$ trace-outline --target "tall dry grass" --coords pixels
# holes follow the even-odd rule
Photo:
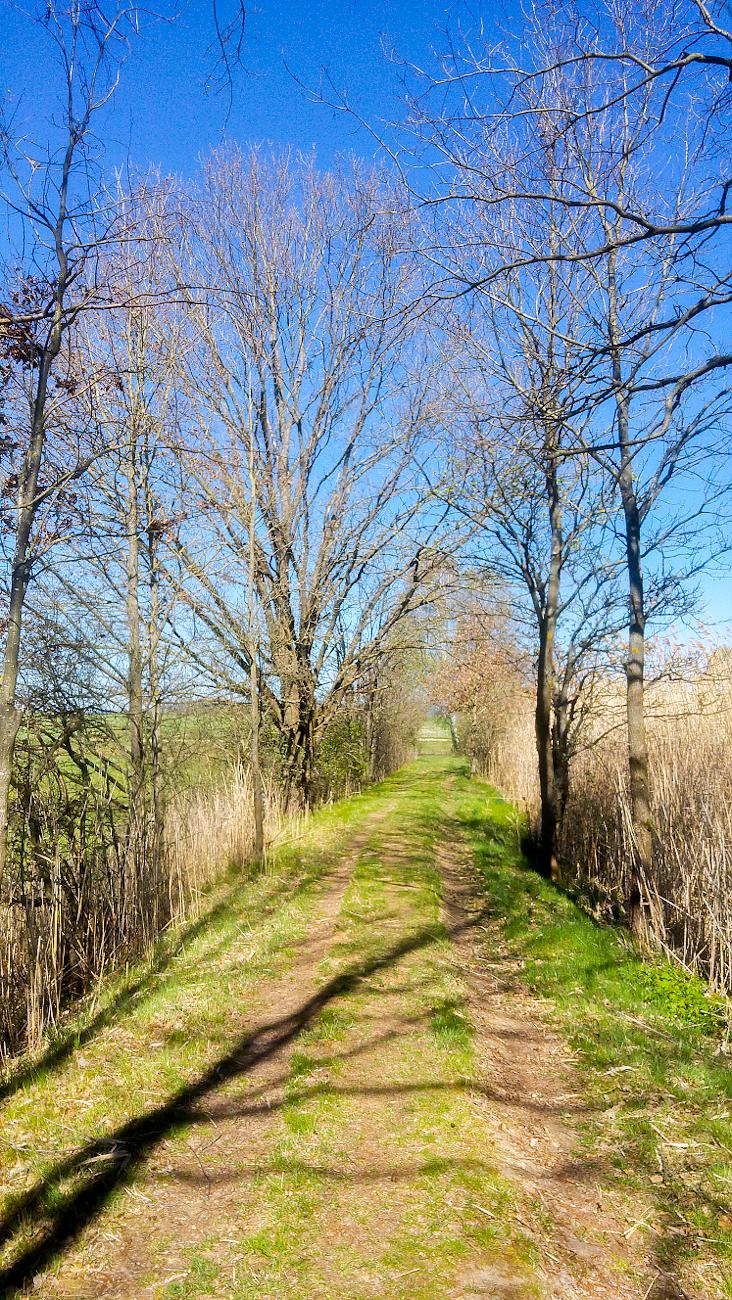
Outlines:
[[[228,779],[216,788],[199,790],[171,801],[166,819],[169,904],[171,919],[175,922],[188,918],[203,892],[230,867],[252,861],[255,848],[255,837],[252,782],[247,768],[241,763],[237,763]],[[274,779],[266,779],[264,787],[265,809],[265,841],[270,850],[287,836],[296,834],[305,814],[286,808],[281,789]]]
[[[150,825],[128,828],[123,838],[100,839],[94,851],[74,858],[58,849],[53,860],[32,888],[20,889],[0,906],[0,1056],[32,1048],[57,1027],[67,1004],[91,989],[112,970],[147,955],[160,935],[172,926],[196,916],[206,889],[232,866],[245,870],[254,853],[253,790],[248,772],[240,763],[217,789],[200,789],[172,800],[166,811],[164,844],[154,842]],[[266,789],[266,840],[270,846],[297,830],[298,814],[286,812],[278,787],[271,782]]]
[[[661,684],[648,691],[648,738],[651,764],[654,831],[654,861],[652,878],[644,883],[652,940],[671,955],[706,977],[714,989],[732,992],[732,692],[728,684],[701,679],[691,684]],[[588,883],[608,906],[617,905],[625,895],[633,849],[624,726],[620,724],[578,755],[572,766],[571,790],[562,837],[562,858],[573,879]]]
[[[474,768],[502,793],[521,813],[530,826],[538,822],[539,802],[539,788],[533,705],[529,692],[513,690],[488,732],[487,740],[475,754]]]
[[[700,672],[690,683],[662,681],[648,688],[647,703],[655,842],[653,878],[645,882],[651,941],[685,966],[702,974],[716,990],[732,993],[732,680]],[[622,686],[599,688],[580,746],[571,764],[570,794],[559,847],[566,880],[582,890],[600,916],[619,916],[633,853]],[[538,811],[538,786],[531,696],[514,693],[510,708],[502,716],[482,766],[487,777],[535,823]]]

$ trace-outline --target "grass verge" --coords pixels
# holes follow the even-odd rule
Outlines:
[[[585,1155],[598,1181],[642,1195],[648,1211],[636,1230],[645,1234],[648,1253],[659,1272],[672,1278],[690,1277],[704,1296],[732,1296],[732,1074],[725,1050],[723,1005],[699,981],[664,960],[641,960],[622,933],[594,922],[569,897],[528,869],[517,847],[515,811],[486,786],[468,780],[464,772],[456,781],[456,813],[471,843],[504,953],[513,958],[528,989],[545,998],[573,1048],[592,1110],[581,1131]]]

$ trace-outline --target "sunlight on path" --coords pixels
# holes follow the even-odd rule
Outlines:
[[[455,781],[465,779],[444,724],[434,719],[422,729],[418,762],[365,795],[321,815],[283,871],[232,887],[225,906],[162,973],[70,1060],[18,1088],[5,1104],[5,1132],[9,1153],[4,1192],[26,1193],[15,1207],[6,1199],[6,1290],[25,1282],[44,1296],[145,1297],[395,1297],[613,1298],[633,1295],[607,1259],[599,1269],[593,1245],[555,1234],[547,1194],[510,1168],[500,1130],[511,1117],[485,1057],[501,1051],[482,1016],[468,970],[480,966],[486,910],[459,891],[472,868],[454,817]]]

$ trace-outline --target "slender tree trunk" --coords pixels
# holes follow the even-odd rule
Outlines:
[[[249,491],[248,564],[247,602],[250,703],[250,771],[252,784],[254,823],[254,860],[257,865],[262,865],[265,859],[264,798],[260,751],[261,705],[258,675],[259,640],[255,633],[255,611],[256,521],[257,499],[255,465],[254,412],[250,383],[249,388],[249,435],[248,458]]]
[[[265,850],[264,827],[264,800],[260,756],[260,704],[256,647],[250,642],[250,715],[251,725],[250,748],[250,765],[253,795],[254,824],[255,828],[254,853],[255,862],[260,865],[264,862]]]
[[[165,852],[165,806],[163,782],[163,761],[161,728],[162,718],[162,697],[158,658],[159,612],[158,579],[156,564],[157,539],[153,539],[150,546],[151,558],[151,592],[149,666],[151,709],[150,742],[150,775],[152,791],[154,826],[154,850],[156,862],[160,862]]]
[[[370,781],[375,780],[375,727],[374,723],[375,701],[375,684],[367,680],[366,689],[365,741],[368,769],[368,776]]]
[[[623,379],[618,327],[618,303],[615,267],[616,253],[610,253],[608,271],[609,313],[608,317],[618,430],[619,466],[618,481],[624,519],[629,602],[628,651],[626,663],[626,704],[630,793],[634,856],[627,893],[626,904],[630,929],[636,938],[642,941],[646,938],[647,885],[652,881],[653,863],[653,842],[650,785],[650,768],[645,725],[645,626],[646,622],[641,541],[642,521],[635,487],[630,430],[629,398]]]
[[[568,706],[564,689],[560,688],[555,697],[553,728],[553,764],[554,768],[557,829],[557,842],[560,836],[569,792],[569,752],[568,748],[569,726]]]
[[[127,548],[126,563],[126,605],[128,648],[127,694],[128,698],[128,717],[131,779],[130,788],[130,820],[138,817],[142,811],[137,804],[144,791],[144,714],[143,657],[139,592],[139,509],[137,468],[133,433],[128,450],[127,476],[128,494],[126,516]]]
[[[145,477],[145,490],[150,596],[150,603],[147,648],[150,703],[149,748],[149,778],[151,789],[153,821],[153,832],[151,849],[154,880],[160,907],[165,896],[161,886],[166,876],[164,869],[166,852],[165,799],[161,724],[162,720],[162,687],[159,656],[159,645],[161,632],[159,535],[153,525],[155,517],[154,501],[148,472]],[[162,928],[163,919],[158,917],[158,929]]]
[[[16,704],[16,697],[23,609],[28,575],[28,548],[33,514],[23,503],[24,490],[22,485],[19,494],[19,520],[12,574],[9,616],[0,689],[0,880],[4,879],[7,849],[10,796],[15,746],[21,719],[21,711]]]
[[[540,792],[540,821],[537,858],[537,866],[541,875],[550,878],[555,868],[555,850],[557,827],[556,796],[552,736],[553,654],[547,622],[545,617],[540,632],[540,641],[537,674],[535,717],[535,733],[538,759]]]
[[[78,131],[70,130],[59,180],[58,207],[53,232],[54,251],[58,272],[54,295],[52,321],[46,342],[38,356],[38,373],[32,404],[30,438],[19,477],[15,544],[12,568],[7,632],[2,662],[2,679],[0,683],[0,883],[4,880],[6,866],[10,792],[15,746],[21,718],[16,699],[23,614],[31,566],[30,539],[38,507],[38,486],[45,445],[45,418],[49,379],[61,348],[64,329],[64,307],[69,281],[69,264],[64,240],[69,186],[75,150],[80,138]]]
[[[553,421],[547,427],[545,444],[546,464],[546,481],[551,543],[550,560],[543,611],[539,623],[539,650],[537,672],[535,727],[539,770],[541,806],[537,864],[540,874],[553,879],[557,873],[557,841],[559,822],[553,736],[553,714],[555,690],[555,658],[563,547],[560,491],[557,462],[557,432]]]
[[[128,823],[127,834],[127,850],[123,866],[128,903],[130,932],[134,936],[139,936],[141,924],[147,940],[153,928],[157,898],[147,871],[149,864],[147,782],[144,707],[144,661],[140,604],[140,587],[141,441],[144,434],[144,403],[141,399],[141,384],[143,343],[134,322],[128,321],[130,358],[132,363],[132,389],[123,466],[126,481],[125,522],[126,545],[125,566],[125,603],[127,627],[127,704],[129,772],[127,786]]]
[[[21,720],[21,712],[16,703],[23,615],[31,565],[31,535],[38,507],[38,483],[45,442],[45,406],[50,371],[61,345],[63,289],[60,284],[57,294],[55,318],[49,342],[40,361],[38,379],[33,403],[31,437],[23,462],[18,489],[16,534],[12,568],[7,630],[2,662],[2,679],[0,683],[0,882],[4,879],[6,864],[10,793],[16,740]]]
[[[641,547],[641,529],[637,502],[632,486],[632,474],[622,474],[620,483],[625,523],[630,615],[626,669],[626,699],[630,795],[633,826],[635,860],[627,900],[628,917],[631,930],[638,939],[646,938],[645,910],[647,905],[645,887],[652,880],[653,860],[653,844],[649,762],[645,722],[644,670],[645,666],[645,613]]]

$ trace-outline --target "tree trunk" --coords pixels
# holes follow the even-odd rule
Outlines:
[[[127,436],[123,452],[123,470],[126,481],[126,500],[124,504],[124,520],[126,540],[125,571],[126,586],[125,605],[127,628],[127,675],[128,769],[127,792],[128,820],[126,853],[122,864],[129,930],[133,936],[144,935],[144,943],[155,933],[158,889],[148,875],[150,848],[148,841],[148,802],[144,724],[144,661],[140,605],[140,538],[141,488],[139,467],[140,455],[139,444],[144,424],[144,409],[140,400],[138,351],[143,347],[133,324],[130,335],[133,376],[133,388]]]
[[[45,446],[45,416],[49,381],[54,363],[60,351],[64,328],[63,311],[69,280],[67,253],[63,241],[65,228],[68,191],[74,153],[80,137],[72,132],[69,137],[62,166],[57,217],[54,230],[55,249],[58,272],[54,295],[52,322],[45,345],[39,351],[37,379],[32,403],[30,439],[23,461],[18,484],[16,533],[12,568],[7,632],[2,664],[2,678],[0,684],[0,883],[5,879],[10,790],[15,747],[21,716],[16,704],[23,613],[31,566],[31,536],[38,507],[38,487]]]
[[[569,711],[564,689],[560,688],[555,698],[552,741],[554,770],[557,830],[557,850],[569,792]]]
[[[550,642],[545,619],[540,631],[540,643],[537,676],[535,719],[535,730],[539,771],[540,793],[540,822],[537,852],[537,867],[542,877],[551,878],[555,870],[556,863],[555,852],[557,829],[556,793],[553,754],[552,733],[553,663],[552,648]]]
[[[265,858],[264,815],[264,802],[260,755],[260,734],[261,712],[258,672],[259,644],[255,632],[256,504],[255,449],[252,416],[251,386],[249,392],[249,433],[248,466],[250,499],[249,504],[249,535],[247,599],[249,673],[250,689],[250,770],[252,783],[254,824],[254,862],[261,867]]]
[[[128,450],[127,478],[128,492],[126,519],[127,543],[126,570],[126,603],[128,650],[127,693],[131,777],[130,790],[130,817],[138,816],[142,811],[137,805],[145,785],[144,754],[143,658],[139,596],[139,507],[134,435]]]
[[[626,674],[626,702],[628,741],[629,781],[635,857],[626,901],[629,925],[635,937],[642,941],[646,938],[647,886],[652,881],[653,859],[653,843],[649,764],[645,722],[644,676],[645,658],[645,615],[639,513],[632,485],[621,479],[625,525],[630,614]]]
[[[537,670],[535,729],[539,768],[541,805],[537,865],[540,874],[548,878],[555,878],[557,874],[557,843],[559,820],[555,766],[553,714],[555,689],[555,655],[563,549],[561,503],[557,461],[558,436],[555,422],[551,419],[545,427],[546,483],[551,545],[550,558],[544,605],[539,621],[539,652]]]
[[[610,253],[608,267],[608,319],[617,417],[619,460],[618,484],[624,517],[629,603],[628,652],[626,664],[626,706],[628,741],[629,779],[633,840],[633,857],[626,899],[628,920],[631,931],[638,940],[643,941],[647,938],[647,889],[652,880],[653,864],[653,843],[650,786],[650,769],[645,724],[644,672],[645,664],[645,609],[641,541],[642,520],[635,487],[630,430],[629,398],[623,378],[619,335],[615,253]]]
[[[148,730],[149,764],[149,780],[151,788],[153,825],[152,843],[149,848],[152,859],[153,877],[158,898],[158,905],[161,909],[166,894],[162,886],[167,877],[165,869],[166,849],[166,819],[162,738],[162,689],[159,654],[161,628],[159,534],[152,525],[155,517],[154,500],[148,471],[145,476],[145,501],[150,593],[150,603],[147,642],[150,709],[150,724]],[[162,927],[170,917],[158,915],[158,930]]]
[[[48,372],[44,361],[35,399],[34,425],[30,443],[24,461],[18,492],[16,537],[12,570],[7,632],[2,663],[2,678],[0,684],[0,881],[4,881],[7,853],[10,793],[15,747],[22,712],[16,705],[23,614],[30,570],[31,533],[37,509],[36,495],[44,442],[43,412]]]
[[[260,761],[260,707],[256,653],[254,645],[250,643],[250,702],[251,724],[250,751],[250,765],[253,795],[254,827],[254,859],[257,865],[263,864],[265,853],[264,828],[264,807],[263,786]]]
[[[315,760],[314,709],[307,705],[301,714],[298,744],[299,754],[298,779],[298,787],[304,807],[311,811],[316,805]]]
[[[365,688],[366,702],[365,735],[365,741],[368,769],[368,779],[373,782],[376,778],[375,729],[375,683],[368,681]]]

